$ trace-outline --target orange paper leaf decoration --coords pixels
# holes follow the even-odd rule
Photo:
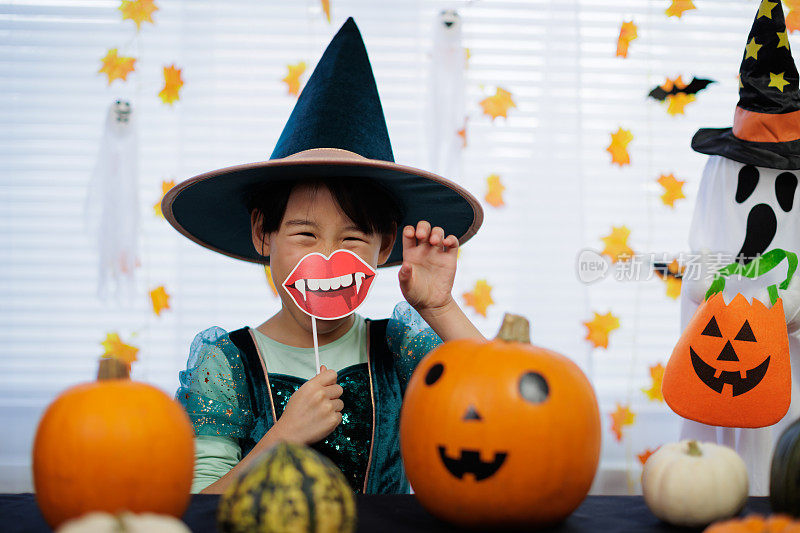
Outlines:
[[[169,302],[170,295],[165,290],[164,286],[160,286],[150,291],[150,297],[152,302],[154,313],[158,316],[166,309],[170,309]]]
[[[628,245],[627,241],[631,231],[624,225],[620,227],[613,227],[610,234],[601,238],[605,245],[604,249],[601,253],[608,256],[612,262],[624,261],[629,260],[634,253],[633,249]]]
[[[163,180],[162,183],[162,193],[157,203],[153,205],[156,216],[163,218],[163,215],[161,207],[161,203],[165,194],[172,188],[176,185],[174,180],[167,181]]]
[[[649,367],[650,376],[652,381],[650,388],[643,388],[642,390],[650,401],[665,402],[661,390],[661,388],[665,367],[660,363]]]
[[[133,362],[137,360],[137,354],[139,349],[131,345],[124,343],[116,332],[108,333],[105,340],[101,342],[101,344],[105,350],[101,357],[110,358],[116,358],[130,365]]]
[[[611,144],[605,149],[612,155],[612,163],[622,166],[630,164],[630,157],[626,146],[632,141],[634,137],[631,131],[620,128],[615,133],[611,133]]]
[[[616,56],[626,58],[628,54],[629,43],[638,37],[637,26],[631,21],[629,22],[623,22],[620,29],[617,46]]]
[[[687,11],[697,9],[694,5],[692,0],[671,0],[671,5],[664,11],[668,17],[676,17],[681,18],[683,14]]]
[[[487,185],[488,189],[485,198],[486,202],[495,207],[500,207],[504,205],[503,194],[505,187],[501,182],[499,175],[495,174],[492,174],[487,177]]]
[[[656,181],[664,188],[665,192],[661,195],[661,199],[664,204],[674,209],[674,204],[676,200],[686,198],[683,192],[682,188],[686,181],[676,179],[673,174],[662,174]]]
[[[296,96],[299,95],[300,89],[300,78],[306,69],[306,63],[301,61],[293,65],[287,65],[288,74],[281,80],[286,83],[288,88],[288,93]]]
[[[654,449],[647,448],[643,453],[637,454],[637,458],[643,467],[651,455],[652,456],[659,448],[658,447]]]
[[[594,312],[594,318],[590,321],[582,322],[587,329],[587,334],[585,339],[591,342],[595,348],[601,347],[607,349],[609,340],[609,334],[620,327],[620,323],[619,318],[613,315],[610,311],[604,315]]]
[[[616,410],[608,415],[611,417],[612,423],[611,429],[615,438],[619,443],[622,439],[624,433],[622,433],[624,426],[628,426],[633,424],[635,420],[635,414],[630,409],[628,405],[623,406],[618,403],[616,405]]]
[[[115,79],[120,79],[126,82],[127,75],[135,69],[135,65],[136,59],[132,57],[118,56],[118,49],[109,49],[106,55],[102,60],[102,66],[97,73],[107,74],[109,86]]]
[[[164,88],[160,91],[158,95],[161,99],[163,103],[172,105],[176,101],[179,99],[179,90],[183,87],[184,83],[181,77],[182,69],[177,69],[174,64],[167,67],[163,67],[163,72],[165,83]]]
[[[800,0],[784,0],[784,3],[789,10],[785,17],[786,28],[788,32],[793,33],[798,30],[800,30]]]
[[[120,7],[118,8],[122,13],[122,20],[131,20],[135,22],[138,30],[139,32],[142,22],[154,23],[151,15],[160,8],[154,5],[154,0],[122,0]]]
[[[486,280],[478,280],[475,285],[472,291],[464,293],[463,295],[466,305],[471,306],[476,312],[485,317],[487,316],[487,307],[495,303],[491,296],[492,287],[488,284]]]
[[[512,97],[511,93],[502,88],[498,87],[495,94],[484,99],[480,103],[484,113],[492,118],[492,122],[496,118],[500,116],[507,118],[508,109],[517,107]]]

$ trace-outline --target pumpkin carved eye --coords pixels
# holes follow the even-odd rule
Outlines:
[[[756,339],[752,330],[747,320],[746,319],[743,325],[739,332],[734,339],[735,340],[745,341],[752,342],[756,342]]]
[[[549,397],[549,387],[544,377],[540,374],[536,372],[527,372],[520,377],[519,384],[519,391],[523,398],[527,401],[535,404],[544,402]]]
[[[722,337],[719,327],[715,318],[713,316],[701,334],[703,335],[717,337]]]
[[[441,363],[436,363],[430,368],[426,374],[425,379],[425,383],[430,386],[440,379],[443,373],[444,368]]]

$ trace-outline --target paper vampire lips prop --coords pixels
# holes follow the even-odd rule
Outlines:
[[[284,288],[299,308],[307,314],[318,319],[329,320],[342,318],[351,314],[364,302],[376,274],[375,270],[354,253],[348,250],[341,249],[334,251],[329,257],[317,252],[309,253],[300,260],[283,283]]]

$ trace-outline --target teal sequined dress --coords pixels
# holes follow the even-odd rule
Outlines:
[[[389,320],[368,321],[368,362],[350,366],[339,371],[337,381],[343,388],[342,423],[326,438],[311,446],[338,464],[356,493],[407,493],[409,488],[399,453],[399,413],[405,388],[418,362],[442,341],[408,304],[400,303]],[[290,397],[306,380],[296,376],[267,372],[247,327],[228,334],[223,328],[212,327],[198,334],[192,343],[187,369],[179,374],[181,386],[175,396],[185,408],[194,426],[196,435],[220,436],[237,440],[244,457],[282,414]]]

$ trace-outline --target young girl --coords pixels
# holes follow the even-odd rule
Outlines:
[[[439,176],[394,163],[378,94],[361,37],[352,19],[348,19],[327,49],[303,91],[269,161],[210,172],[185,181],[166,194],[161,208],[174,227],[200,244],[233,257],[269,264],[282,302],[280,311],[257,327],[228,332],[215,326],[199,333],[192,344],[187,369],[180,373],[181,386],[176,395],[188,412],[196,430],[196,465],[193,492],[219,493],[264,450],[281,440],[308,444],[335,461],[357,493],[393,493],[409,491],[399,452],[399,411],[406,384],[418,361],[443,340],[482,336],[451,297],[458,245],[475,234],[483,219],[479,204],[468,192]],[[340,248],[352,252],[373,268],[401,263],[398,278],[406,304],[397,306],[391,320],[369,321],[354,312],[336,320],[316,320],[321,368],[315,366],[311,317],[302,311],[282,285],[299,260],[313,251],[328,256]],[[355,283],[357,295],[363,286],[344,275],[341,286]]]

